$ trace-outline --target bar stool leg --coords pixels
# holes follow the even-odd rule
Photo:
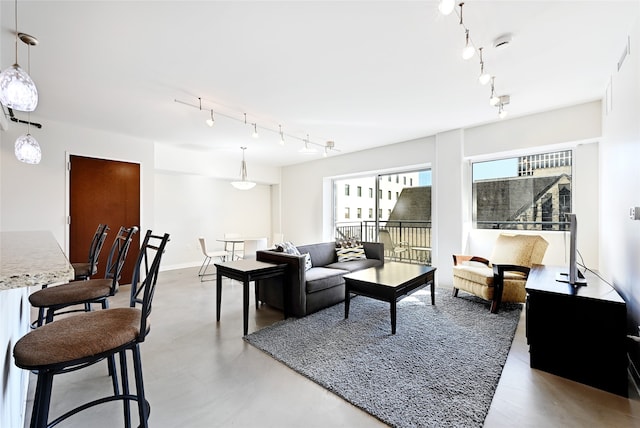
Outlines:
[[[33,406],[30,428],[46,428],[47,424],[50,404],[53,376],[49,371],[42,371],[38,373],[36,391]]]
[[[119,354],[121,373],[122,379],[123,395],[126,396],[130,394],[128,382],[128,372],[126,359],[126,355],[125,351],[121,351]],[[124,416],[125,428],[131,428],[131,419],[130,404],[130,400],[124,398],[123,402],[124,410]]]
[[[150,410],[146,401],[144,390],[142,368],[139,344],[137,344],[132,348],[134,367],[137,396],[138,406],[140,421],[139,427],[148,428],[148,419]]]

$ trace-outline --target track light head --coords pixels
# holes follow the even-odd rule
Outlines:
[[[462,55],[463,59],[467,60],[471,58],[475,55],[475,49],[471,43],[470,44],[469,35],[469,30],[466,30],[465,33],[466,34],[465,39],[466,37],[465,47],[463,48]]]
[[[446,16],[452,13],[455,7],[455,0],[441,0],[439,3],[438,8],[441,13]]]

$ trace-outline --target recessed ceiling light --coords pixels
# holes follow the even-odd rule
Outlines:
[[[511,42],[513,38],[513,37],[511,33],[506,33],[494,39],[493,43],[493,47],[496,48],[500,48],[507,47]]]

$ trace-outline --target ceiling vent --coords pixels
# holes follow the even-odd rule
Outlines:
[[[494,39],[493,43],[493,47],[496,48],[503,48],[509,46],[513,38],[511,33],[506,33]]]

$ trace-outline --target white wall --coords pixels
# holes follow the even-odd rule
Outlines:
[[[576,167],[584,168],[586,172],[575,174],[574,203],[580,222],[580,249],[590,267],[597,268],[599,247],[597,230],[599,223],[598,210],[592,207],[598,203],[598,145],[596,141],[601,135],[601,103],[597,101],[539,114],[502,121],[467,129],[451,131],[434,136],[282,168],[282,224],[286,238],[294,243],[305,244],[332,239],[330,187],[328,177],[369,172],[380,173],[395,169],[405,169],[417,166],[431,166],[433,173],[434,197],[432,201],[434,236],[433,264],[438,268],[438,285],[451,286],[451,254],[479,250],[493,243],[498,231],[478,231],[471,229],[471,187],[469,164],[471,159],[520,153],[524,151],[576,147]],[[564,234],[559,233],[543,233],[551,244],[544,262],[550,264],[565,264]]]
[[[619,72],[615,63],[611,64],[611,110],[603,109],[603,131],[604,139],[601,148],[600,166],[601,218],[600,230],[601,240],[601,270],[625,298],[629,317],[629,333],[637,336],[640,323],[640,221],[634,221],[629,218],[629,208],[640,206],[640,170],[639,166],[640,154],[640,20],[637,20],[633,28],[629,31],[631,51]],[[620,42],[620,54],[628,42],[623,38]],[[640,361],[636,361],[636,368],[640,370]],[[640,16],[640,2],[637,15]]]
[[[224,244],[215,240],[223,237],[226,232],[238,233],[245,237],[266,237],[271,239],[271,185],[256,185],[252,190],[244,191],[233,188],[228,181],[197,175],[192,175],[157,171],[155,179],[155,228],[171,233],[171,241],[163,258],[163,270],[202,264],[203,256],[198,241],[199,236],[205,237],[208,249],[223,249]]]

